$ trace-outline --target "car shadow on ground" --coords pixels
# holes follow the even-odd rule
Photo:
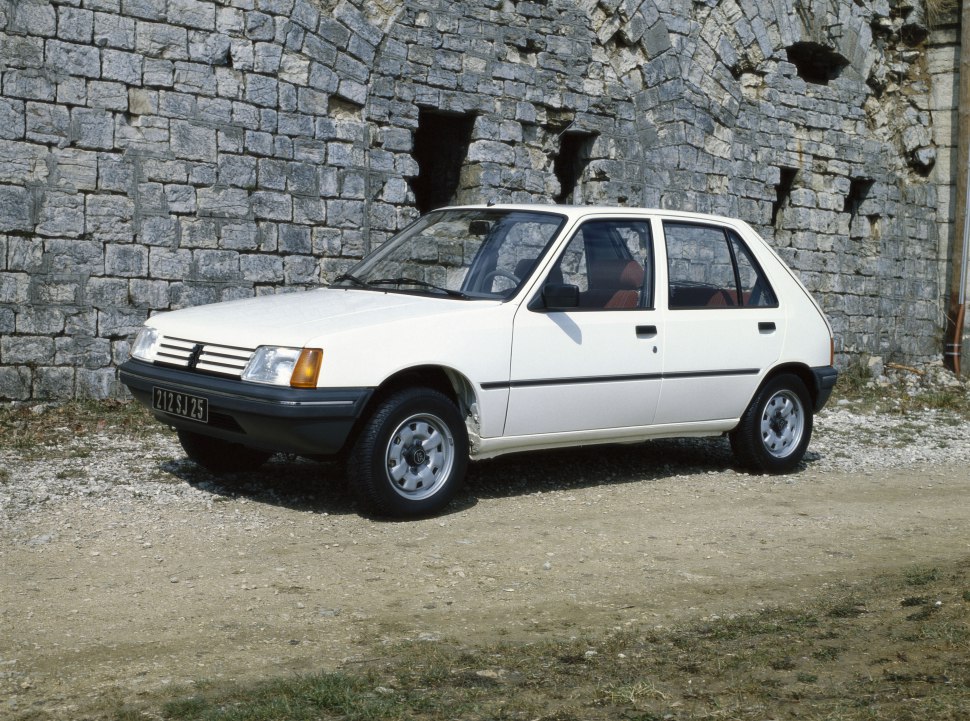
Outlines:
[[[677,439],[656,440],[630,445],[602,445],[515,454],[469,464],[466,484],[442,515],[461,513],[484,500],[610,485],[658,481],[677,476],[696,476],[738,470],[728,442],[725,438]],[[162,470],[206,493],[284,507],[303,512],[336,515],[360,513],[352,493],[348,490],[343,463],[319,462],[278,454],[257,470],[216,476],[185,457],[162,464]],[[803,471],[821,456],[809,451],[797,472]]]

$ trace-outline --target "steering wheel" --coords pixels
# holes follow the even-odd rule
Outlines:
[[[495,269],[485,275],[482,279],[482,286],[485,288],[490,288],[493,280],[498,277],[503,277],[513,282],[516,287],[521,283],[521,279],[512,273],[512,272],[501,269]]]

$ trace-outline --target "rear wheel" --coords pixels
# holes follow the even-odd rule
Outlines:
[[[739,424],[730,434],[732,448],[739,463],[750,470],[758,472],[785,473],[794,470],[801,461],[810,442],[813,426],[813,416],[811,398],[804,384],[796,375],[782,374],[770,380],[760,389],[743,415]]]
[[[464,480],[468,457],[468,443],[466,430],[458,409],[453,402],[440,392],[426,388],[413,388],[396,392],[380,403],[364,427],[351,453],[348,465],[348,474],[354,494],[365,509],[379,515],[398,517],[424,516],[438,512],[449,503]]]
[[[270,452],[253,449],[242,445],[180,429],[178,435],[179,442],[190,459],[215,474],[256,470],[272,456]]]

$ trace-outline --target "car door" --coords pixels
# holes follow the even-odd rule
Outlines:
[[[505,436],[564,433],[649,425],[653,420],[661,384],[662,356],[659,343],[658,313],[654,310],[655,273],[651,227],[647,218],[597,218],[582,223],[551,266],[535,299],[519,308],[514,321],[509,400]]]
[[[787,329],[785,315],[766,276],[738,233],[734,229],[711,222],[695,222],[667,219],[662,222],[667,268],[666,316],[663,389],[655,420],[658,425],[739,418],[762,380],[764,370],[773,364],[780,354]]]

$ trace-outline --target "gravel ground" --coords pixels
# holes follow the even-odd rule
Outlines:
[[[0,448],[0,490],[0,518],[10,527],[41,510],[51,510],[67,500],[80,500],[99,507],[114,506],[120,510],[143,505],[203,504],[209,507],[242,488],[258,499],[316,502],[322,495],[343,505],[350,502],[343,494],[339,468],[333,464],[319,464],[279,455],[258,474],[242,474],[233,482],[219,481],[187,460],[173,433],[154,423],[142,436],[124,436],[107,427],[92,435],[73,436],[69,428],[62,429],[67,441],[29,450]],[[870,402],[839,400],[832,403],[816,417],[813,439],[802,470],[825,472],[834,470],[863,472],[919,464],[935,465],[970,461],[970,423],[959,410],[938,409],[919,404],[920,395],[947,389],[969,394],[968,388],[941,371],[920,375],[910,372],[876,379],[869,386],[890,386],[915,395],[917,402],[907,402],[905,411],[892,409],[902,403],[891,398],[881,405],[891,410],[874,410]],[[726,439],[667,439],[643,445],[672,460],[648,472],[655,476],[669,475],[701,462],[719,470],[731,469],[733,462]],[[582,464],[587,456],[592,466],[573,470],[580,475],[601,469],[603,453],[565,452],[512,456],[519,483],[540,484],[554,490],[562,482],[541,480],[563,476],[549,472],[545,464],[530,464],[527,459],[542,457],[557,466],[557,457]],[[477,467],[491,464],[472,464],[471,487],[479,496],[492,494],[490,473],[476,474]],[[258,476],[278,477],[282,473],[284,483],[260,484]],[[623,450],[612,452],[622,466]],[[43,419],[45,406],[37,406],[36,415]]]
[[[358,515],[337,466],[279,456],[258,472],[219,481],[185,459],[174,435],[157,424],[76,431],[59,412],[37,407],[32,416],[64,441],[33,447],[0,441],[0,693],[7,710],[33,718],[101,718],[93,708],[105,698],[128,699],[194,680],[258,678],[351,662],[396,639],[494,639],[498,633],[511,642],[630,624],[662,624],[813,598],[818,587],[918,564],[946,563],[970,555],[966,528],[970,526],[970,438],[965,387],[940,372],[880,374],[872,384],[894,390],[876,401],[835,401],[820,414],[805,465],[789,476],[758,476],[736,471],[725,439],[662,440],[625,447],[599,447],[508,456],[471,465],[468,486],[445,515],[408,523],[378,522]]]

